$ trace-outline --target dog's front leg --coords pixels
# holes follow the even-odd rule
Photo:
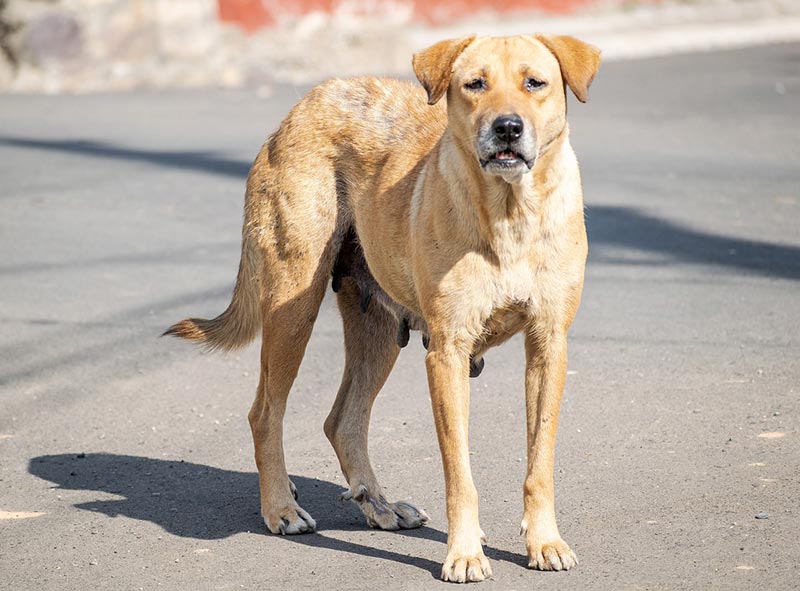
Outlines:
[[[491,576],[491,569],[481,546],[483,535],[479,522],[477,493],[471,473],[468,444],[469,390],[469,354],[454,344],[433,336],[426,360],[431,399],[444,471],[446,491],[446,504],[449,529],[448,538],[448,553],[440,576],[446,581],[459,582],[481,581]]]
[[[576,556],[560,536],[555,517],[553,473],[555,444],[561,399],[566,376],[567,358],[566,331],[534,331],[526,336],[526,381],[527,437],[528,457],[527,474],[523,489],[524,513],[520,531],[526,535],[526,543],[530,567],[542,570],[567,570],[578,563]]]

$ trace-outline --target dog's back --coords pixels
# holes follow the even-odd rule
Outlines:
[[[361,77],[350,79],[332,79],[314,88],[293,108],[279,128],[270,138],[256,160],[251,175],[251,191],[253,182],[262,183],[269,174],[287,175],[287,170],[301,178],[319,178],[320,168],[327,168],[334,174],[340,199],[346,195],[351,200],[370,192],[371,178],[384,185],[401,179],[429,152],[444,132],[447,123],[444,103],[432,108],[427,104],[424,91],[408,82],[387,78]]]
[[[244,346],[257,336],[262,319],[261,300],[270,289],[271,281],[263,282],[262,273],[269,278],[269,270],[261,268],[264,260],[290,260],[301,253],[289,245],[302,244],[313,234],[316,242],[331,243],[319,262],[329,276],[341,247],[355,231],[355,210],[359,200],[382,192],[384,185],[405,181],[410,185],[406,195],[410,200],[413,181],[409,175],[441,137],[447,123],[445,105],[429,106],[422,88],[408,82],[388,78],[361,77],[350,79],[332,79],[312,89],[291,110],[278,129],[270,136],[255,159],[247,181],[241,262],[231,303],[223,313],[211,320],[191,318],[172,325],[164,334],[199,342],[209,349],[229,350]]]

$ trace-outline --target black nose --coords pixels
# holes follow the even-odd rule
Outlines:
[[[500,141],[510,142],[517,139],[522,135],[523,129],[523,120],[517,115],[503,115],[494,120],[493,127],[495,135]]]

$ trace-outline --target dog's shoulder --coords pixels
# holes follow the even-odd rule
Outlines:
[[[348,78],[333,78],[323,82],[310,91],[307,96],[313,100],[319,100],[338,105],[342,108],[348,108],[358,113],[386,104],[407,103],[411,105],[415,103],[427,104],[424,91],[417,85],[409,81],[386,77],[361,76]]]
[[[426,133],[441,134],[446,125],[446,110],[444,105],[428,106],[424,89],[408,81],[383,77],[363,77],[329,79],[308,92],[293,110],[292,116],[310,118],[332,129],[338,129],[346,134],[372,135],[372,141],[389,143],[406,142]]]

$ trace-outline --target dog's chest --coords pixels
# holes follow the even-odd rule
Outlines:
[[[535,272],[526,261],[504,269],[499,273],[488,273],[477,292],[482,295],[483,321],[482,332],[491,347],[492,342],[497,340],[501,341],[522,329],[536,314],[540,304]]]
[[[480,281],[476,283],[474,293],[478,294],[478,306],[482,311],[481,333],[485,348],[499,344],[519,332],[535,324],[548,323],[560,316],[572,284],[569,266],[556,255],[560,250],[556,245],[544,241],[534,245],[533,256],[523,257],[515,263],[493,268],[487,268]]]

